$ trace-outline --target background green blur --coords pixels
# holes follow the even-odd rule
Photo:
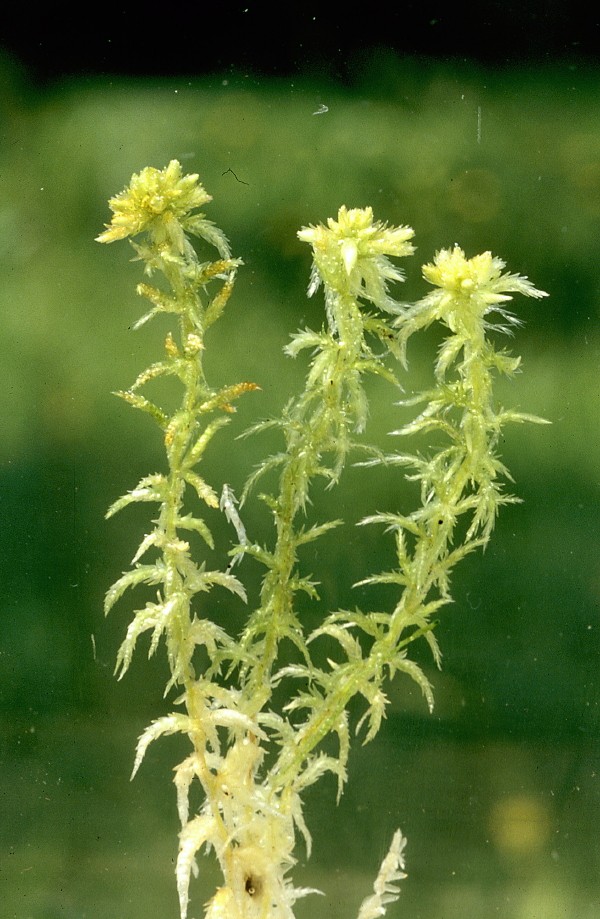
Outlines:
[[[133,784],[128,784],[135,739],[148,722],[166,711],[164,662],[139,656],[120,685],[111,673],[131,607],[124,600],[106,622],[102,616],[103,592],[127,566],[147,524],[143,507],[105,523],[104,509],[143,475],[162,469],[161,442],[152,423],[111,396],[160,355],[168,321],[130,330],[145,305],[133,292],[141,274],[126,243],[101,248],[93,241],[109,216],[106,201],[146,164],[161,167],[174,157],[199,175],[214,199],[208,210],[245,263],[225,318],[212,333],[207,360],[212,383],[255,380],[263,391],[240,400],[238,414],[207,457],[206,478],[217,485],[225,479],[239,492],[246,475],[273,442],[234,440],[252,422],[279,410],[301,379],[306,364],[285,359],[280,350],[297,327],[321,325],[321,298],[305,299],[310,253],[295,237],[298,227],[336,214],[339,206],[373,206],[378,219],[413,225],[418,249],[400,296],[410,301],[425,292],[418,267],[441,247],[458,243],[471,255],[489,248],[551,295],[548,300],[514,302],[525,323],[512,347],[523,356],[523,373],[501,389],[504,402],[547,417],[553,426],[507,429],[503,452],[524,505],[505,508],[486,554],[465,560],[454,578],[455,604],[445,611],[437,633],[445,656],[442,674],[420,657],[436,688],[437,707],[433,717],[405,679],[392,687],[390,714],[376,742],[351,754],[349,789],[336,809],[334,784],[326,779],[308,794],[308,821],[315,837],[313,860],[295,879],[327,893],[299,903],[298,917],[352,917],[366,894],[397,824],[408,837],[408,879],[390,915],[422,919],[591,919],[600,915],[600,713],[599,354],[600,80],[598,71],[581,68],[494,69],[406,60],[382,53],[368,62],[350,88],[316,79],[256,79],[241,72],[221,78],[131,81],[89,79],[34,92],[11,63],[0,60],[0,584],[0,859],[1,915],[17,919],[134,919],[177,916],[174,876],[177,824],[171,771],[183,752],[175,739],[156,745]],[[348,583],[391,562],[389,540],[348,523],[305,561],[322,585],[323,608],[374,602],[372,593],[350,592]],[[415,493],[392,474],[355,469],[315,507],[318,514],[355,520],[370,511],[410,507]],[[381,443],[401,419],[386,386],[373,387],[371,438]],[[437,341],[435,334],[410,347],[411,374],[402,380],[408,392],[427,382]],[[198,917],[216,878],[206,859],[194,888],[192,915]],[[265,512],[250,501],[243,519],[255,538],[270,539]],[[214,593],[219,615],[235,629],[244,621],[240,605]],[[240,573],[255,587],[258,574],[248,559]]]

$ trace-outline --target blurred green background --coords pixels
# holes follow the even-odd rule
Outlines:
[[[549,300],[514,303],[525,323],[512,347],[523,356],[523,373],[501,389],[504,402],[550,418],[553,426],[507,429],[504,455],[524,504],[506,509],[484,557],[471,556],[455,573],[453,606],[445,611],[437,633],[445,656],[442,674],[421,657],[437,691],[433,717],[405,680],[392,687],[389,719],[373,744],[352,754],[348,790],[337,809],[333,784],[325,780],[308,795],[308,820],[315,836],[314,858],[296,879],[327,894],[298,904],[298,917],[353,917],[398,824],[408,837],[408,879],[390,915],[424,919],[591,919],[600,915],[599,677],[599,326],[600,118],[598,70],[560,66],[494,69],[411,60],[380,53],[349,86],[317,79],[256,79],[242,72],[201,79],[72,81],[35,93],[11,63],[0,59],[0,254],[1,580],[0,649],[1,752],[0,877],[3,916],[20,919],[103,919],[177,915],[173,870],[177,828],[171,769],[181,758],[176,740],[157,744],[132,786],[128,781],[135,739],[147,722],[163,713],[164,662],[139,658],[120,685],[111,670],[130,610],[124,600],[106,622],[101,616],[103,593],[127,565],[147,524],[143,508],[104,522],[104,509],[143,475],[162,468],[161,444],[151,423],[111,396],[160,354],[168,323],[130,331],[145,305],[134,295],[140,272],[126,243],[101,248],[93,240],[109,217],[107,202],[140,168],[179,159],[187,171],[197,172],[214,199],[208,210],[245,263],[227,314],[212,335],[207,361],[213,383],[255,380],[263,390],[242,400],[233,423],[207,458],[208,481],[228,481],[237,491],[270,442],[234,440],[251,422],[278,411],[302,378],[305,364],[285,359],[280,350],[297,327],[321,324],[321,299],[304,297],[311,259],[295,235],[298,227],[336,214],[339,206],[373,206],[378,219],[413,225],[418,249],[400,296],[410,301],[425,292],[418,267],[441,247],[459,243],[470,255],[489,249],[550,294]],[[373,602],[373,595],[349,590],[349,581],[384,568],[390,559],[388,540],[348,522],[342,538],[324,539],[306,565],[322,583],[323,607]],[[394,475],[353,469],[315,511],[356,520],[369,511],[410,507],[415,494]],[[371,438],[382,443],[401,418],[384,386],[373,388]],[[437,339],[427,336],[410,350],[411,374],[402,380],[408,392],[428,381]],[[206,859],[194,888],[192,916],[199,916],[216,878]],[[270,538],[264,511],[253,502],[245,509],[245,526],[258,538]],[[222,619],[241,626],[244,610],[220,596]],[[248,559],[244,570],[255,589],[257,575]]]

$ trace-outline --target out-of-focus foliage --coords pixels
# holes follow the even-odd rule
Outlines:
[[[7,80],[4,91],[0,186],[0,256],[3,269],[0,306],[5,344],[0,393],[4,432],[0,449],[6,458],[43,438],[90,436],[97,427],[108,375],[99,350],[112,347],[115,361],[127,363],[127,347],[119,344],[118,330],[132,318],[125,295],[106,291],[98,256],[90,241],[102,215],[102,200],[144,162],[161,166],[173,157],[201,173],[218,202],[219,215],[255,278],[241,307],[248,325],[266,318],[282,334],[306,309],[301,295],[307,263],[295,236],[297,228],[336,212],[341,202],[353,207],[372,203],[381,218],[419,226],[418,254],[429,259],[436,247],[460,242],[468,253],[488,248],[502,253],[507,262],[538,278],[543,270],[553,294],[553,306],[531,331],[532,338],[557,346],[589,331],[589,318],[597,314],[597,278],[590,252],[600,217],[600,117],[593,103],[593,79],[568,72],[485,74],[466,68],[443,69],[387,62],[347,92],[338,86],[288,81],[259,83],[241,75],[184,82],[75,84],[37,97]],[[586,348],[576,372],[595,357]],[[240,363],[238,350],[232,342],[231,362]]]

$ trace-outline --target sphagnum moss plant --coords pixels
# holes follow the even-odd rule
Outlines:
[[[289,356],[311,348],[312,356],[303,393],[289,401],[280,420],[260,423],[253,428],[279,427],[284,441],[282,451],[266,459],[248,478],[244,500],[262,476],[278,472],[277,489],[261,496],[272,512],[276,531],[272,549],[248,538],[229,486],[221,482],[221,497],[197,472],[206,447],[228,419],[237,397],[258,387],[246,381],[212,389],[204,375],[205,333],[226,307],[240,261],[232,258],[225,236],[197,210],[211,199],[194,175],[184,176],[175,160],[164,171],[146,167],[110,204],[114,216],[99,241],[141,237],[132,244],[148,275],[163,274],[163,286],[138,285],[152,307],[137,325],[161,313],[172,314],[178,329],[166,335],[164,357],[143,371],[121,398],[150,415],[163,431],[167,471],[149,475],[110,508],[109,516],[135,502],[155,502],[159,511],[127,570],[107,592],[107,613],[129,588],[146,585],[155,596],[135,613],[116,659],[120,678],[128,670],[139,635],[149,630],[151,656],[164,636],[171,675],[165,692],[174,691],[179,710],[150,724],[138,741],[133,773],[137,772],[149,744],[163,734],[187,735],[192,750],[174,772],[181,826],[176,874],[181,918],[187,917],[190,881],[200,849],[215,850],[224,881],[206,906],[205,919],[292,919],[295,900],[315,891],[294,887],[289,878],[299,832],[310,852],[310,834],[303,816],[303,792],[328,771],[335,774],[342,792],[350,746],[349,702],[359,694],[366,705],[354,733],[366,726],[365,743],[376,735],[386,709],[385,682],[401,670],[415,679],[432,707],[432,689],[422,669],[407,656],[410,643],[423,635],[439,664],[434,615],[450,600],[449,577],[456,562],[489,540],[499,506],[517,500],[502,490],[509,475],[495,451],[505,423],[541,419],[495,406],[492,388],[494,374],[514,374],[520,360],[494,347],[488,335],[517,323],[504,306],[513,293],[545,297],[521,276],[503,273],[504,263],[487,253],[468,260],[461,249],[441,250],[423,272],[433,291],[413,306],[401,306],[389,295],[389,284],[403,277],[391,259],[411,254],[412,229],[376,223],[370,209],[340,209],[337,220],[301,230],[298,236],[313,247],[313,268],[309,296],[323,285],[327,320],[321,332],[305,329],[291,338]],[[334,611],[309,635],[302,623],[302,598],[314,598],[318,588],[301,569],[297,550],[342,523],[338,519],[306,523],[306,508],[315,477],[337,484],[350,452],[361,446],[365,465],[396,464],[421,484],[421,506],[411,513],[377,512],[360,523],[384,523],[395,535],[397,568],[363,578],[357,584],[395,584],[399,596],[393,610]],[[404,361],[410,335],[438,321],[448,330],[435,365],[435,384],[409,403],[424,405],[418,416],[393,434],[440,433],[445,444],[427,456],[384,452],[354,441],[366,425],[368,406],[363,377],[375,373],[398,387],[387,358]],[[238,636],[211,619],[211,591],[222,586],[246,601],[246,592],[231,568],[245,554],[265,568],[261,595]],[[192,556],[190,541],[194,533],[214,549],[209,522],[188,506],[193,492],[215,514],[220,507],[236,530],[238,544],[224,554],[223,569],[211,570]],[[405,842],[398,830],[357,919],[376,919],[397,896]],[[140,393],[148,382],[167,375],[178,380],[183,391],[178,409],[167,411]],[[339,649],[323,666],[314,651],[321,638]],[[216,249],[216,261],[201,260],[190,237]],[[190,815],[189,791],[198,782],[203,795],[200,810]],[[337,754],[322,745],[331,734],[337,737]]]

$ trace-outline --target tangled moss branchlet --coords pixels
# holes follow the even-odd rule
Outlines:
[[[497,407],[493,393],[494,375],[515,373],[520,360],[495,347],[489,335],[517,324],[504,305],[514,293],[545,297],[521,276],[503,273],[504,263],[487,253],[468,260],[461,249],[441,250],[422,273],[434,289],[412,307],[397,303],[390,286],[403,278],[395,259],[412,254],[412,229],[377,223],[370,209],[340,209],[336,220],[301,230],[298,236],[312,246],[313,266],[308,295],[324,288],[326,323],[320,331],[305,329],[293,336],[285,351],[293,358],[309,348],[312,353],[303,391],[289,401],[280,419],[258,423],[251,431],[276,426],[284,446],[250,474],[241,502],[249,499],[259,481],[277,480],[262,496],[273,516],[275,534],[271,548],[252,541],[227,483],[213,487],[200,475],[199,466],[212,439],[228,421],[237,397],[258,387],[248,381],[210,388],[204,373],[205,333],[226,307],[240,262],[232,257],[226,237],[198,210],[211,200],[195,175],[185,176],[175,160],[164,170],[146,168],[110,203],[114,218],[98,239],[105,243],[129,237],[147,275],[163,275],[163,286],[138,285],[151,307],[137,326],[165,312],[177,326],[166,335],[164,357],[141,372],[131,388],[117,395],[155,420],[162,433],[166,455],[166,472],[148,475],[109,508],[109,516],[134,503],[155,503],[159,511],[127,570],[106,593],[106,612],[131,588],[150,587],[155,598],[136,611],[118,654],[117,673],[125,675],[140,635],[150,631],[150,656],[164,639],[171,672],[167,690],[176,689],[180,709],[153,722],[138,739],[134,775],[151,743],[161,735],[185,734],[192,750],[174,771],[181,828],[176,873],[181,918],[187,917],[190,881],[199,851],[214,849],[224,880],[206,907],[205,919],[292,919],[295,900],[315,891],[294,887],[289,877],[300,833],[310,853],[310,833],[303,816],[303,792],[326,773],[334,773],[342,793],[353,731],[370,741],[379,730],[386,708],[385,683],[401,670],[419,684],[431,708],[434,694],[425,672],[407,655],[412,642],[423,636],[439,665],[440,654],[434,632],[437,612],[450,601],[450,576],[457,561],[489,541],[499,507],[517,500],[503,490],[510,477],[496,451],[505,424],[540,418]],[[368,575],[357,583],[394,585],[398,595],[392,610],[332,611],[312,634],[306,634],[302,613],[306,603],[317,595],[317,586],[301,568],[298,550],[341,524],[340,520],[305,519],[315,478],[335,486],[368,421],[369,407],[364,378],[373,374],[386,378],[398,394],[395,363],[405,364],[407,344],[413,333],[439,321],[448,332],[436,358],[433,387],[403,404],[422,406],[419,414],[392,434],[403,438],[434,433],[441,446],[429,453],[385,453],[361,441],[365,466],[390,465],[420,484],[421,504],[413,513],[394,509],[374,514],[358,522],[383,524],[394,534],[397,564],[393,570]],[[233,573],[232,557],[250,556],[265,569],[261,592],[239,634],[229,633],[210,617],[209,591],[224,587],[246,602],[245,587]],[[220,508],[235,529],[239,545],[223,553],[223,568],[210,570],[193,556],[188,534],[195,533],[214,550],[209,521],[187,508],[190,492],[213,512]],[[380,869],[372,893],[360,907],[358,919],[379,918],[398,894],[397,882],[403,878],[405,841],[398,830]],[[174,377],[183,389],[178,409],[167,410],[146,396],[146,385],[161,377]],[[348,706],[356,695],[363,698],[363,716],[351,727]],[[314,650],[323,639],[339,651],[323,665]],[[191,238],[216,249],[215,261],[201,261]],[[191,784],[201,786],[202,804],[190,814]],[[324,740],[337,737],[337,753]]]

